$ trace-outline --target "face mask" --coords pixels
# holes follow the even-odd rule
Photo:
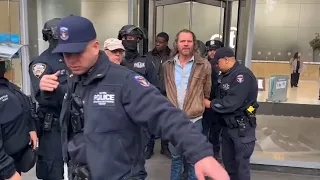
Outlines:
[[[5,64],[5,62],[0,62],[0,79],[2,76],[3,78],[6,71]]]
[[[136,51],[137,49],[137,40],[123,40],[122,43],[126,50],[131,51]]]

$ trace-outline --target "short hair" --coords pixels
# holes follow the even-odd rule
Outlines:
[[[160,32],[157,36],[158,37],[164,38],[166,41],[167,43],[169,40],[169,35],[168,34],[164,32]]]

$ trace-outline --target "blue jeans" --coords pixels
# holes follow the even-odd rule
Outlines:
[[[180,154],[178,154],[176,149],[170,142],[169,145],[169,150],[170,150],[172,155],[171,174],[171,180],[181,180],[182,176],[183,163],[183,159],[184,157]],[[188,168],[188,180],[197,180],[196,175],[195,176],[194,164],[189,164],[189,163],[187,164]],[[202,119],[197,120],[194,124],[199,132],[202,132]]]

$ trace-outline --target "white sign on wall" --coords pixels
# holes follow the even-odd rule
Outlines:
[[[236,27],[231,27],[230,30],[230,40],[229,44],[231,48],[235,48],[235,44],[237,29]],[[215,34],[211,36],[210,40],[213,40],[222,39],[222,35],[216,34]]]

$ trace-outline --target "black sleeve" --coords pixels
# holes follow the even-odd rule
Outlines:
[[[44,75],[49,74],[53,74],[56,72],[53,72],[51,68],[46,64],[37,62],[37,63],[32,62],[29,67],[29,72],[32,85],[34,93],[35,98],[39,104],[49,106],[58,107],[62,105],[58,102],[62,102],[65,91],[66,85],[62,85],[60,84],[57,89],[52,92],[41,91],[39,85],[40,81],[43,76]],[[39,68],[42,67],[42,69]]]
[[[251,83],[253,83],[251,76],[247,74],[239,74],[233,79],[231,84],[230,85],[230,89],[228,90],[228,94],[221,99],[219,98],[213,99],[211,102],[211,108],[215,111],[219,113],[231,113],[240,108],[241,108],[245,101],[248,96],[249,90],[251,86]]]
[[[157,71],[156,71],[154,63],[152,62],[152,58],[151,60],[150,58],[146,60],[146,67],[147,71],[146,75],[146,79],[159,90],[161,91],[159,92],[163,92],[163,90],[160,84],[160,79],[158,77]]]
[[[27,114],[28,122],[29,131],[36,131],[36,127],[35,123],[36,119],[35,120],[36,114],[36,104],[35,104],[30,96],[25,96],[25,97],[29,104],[28,105],[30,113]]]
[[[161,86],[161,92],[165,97],[166,95],[166,90],[164,80],[164,72],[162,64],[160,64],[159,69],[159,75],[158,73],[160,88]]]
[[[168,139],[187,159],[191,163],[195,163],[205,157],[213,155],[212,147],[205,136],[198,132],[195,126],[180,109],[176,108],[155,88],[148,83],[142,76],[133,73],[128,75],[125,83],[126,85],[123,90],[122,99],[125,110],[134,122],[148,128],[154,135],[159,135],[164,139]]]
[[[8,179],[12,177],[16,171],[14,161],[12,157],[11,157],[7,154],[6,153],[3,146],[2,133],[0,133],[0,176],[6,179]],[[0,102],[0,112],[4,112],[5,111],[1,111],[5,109],[5,105],[1,100]],[[0,126],[0,131],[1,129],[1,124]]]

